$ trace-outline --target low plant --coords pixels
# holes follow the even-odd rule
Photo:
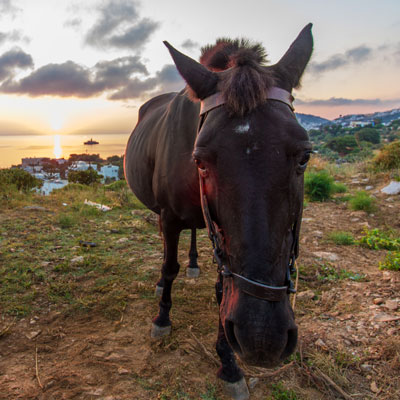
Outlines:
[[[377,228],[370,230],[364,227],[363,235],[357,242],[360,246],[375,250],[385,249],[388,250],[400,250],[400,238],[391,238],[389,234],[382,231]]]
[[[353,236],[350,232],[340,231],[333,231],[328,234],[328,240],[336,244],[337,245],[351,245],[355,243],[354,237]]]
[[[346,185],[340,182],[336,182],[334,183],[333,192],[336,193],[345,193],[347,192],[347,188]]]
[[[385,145],[375,157],[372,161],[372,164],[375,170],[380,171],[387,171],[393,169],[400,168],[400,141],[396,141],[389,144]]]
[[[331,197],[334,192],[334,179],[326,170],[322,170],[317,172],[309,172],[305,174],[304,187],[306,196],[308,197],[310,201],[325,201],[331,198]]]
[[[375,199],[370,196],[367,192],[363,191],[358,191],[349,201],[349,206],[352,210],[363,211],[370,213],[376,210]]]
[[[321,265],[318,271],[318,279],[324,281],[332,281],[343,280],[347,279],[355,281],[362,281],[365,279],[365,275],[348,271],[344,269],[338,269],[333,266],[329,263]]]
[[[379,269],[383,270],[387,270],[400,271],[400,252],[388,252],[388,253],[385,258],[384,262],[379,262]]]
[[[297,396],[295,392],[291,389],[285,389],[282,383],[278,381],[278,383],[272,385],[272,399],[277,400],[297,400]]]
[[[58,219],[58,222],[61,228],[65,229],[70,228],[75,225],[75,218],[68,214],[61,214]]]

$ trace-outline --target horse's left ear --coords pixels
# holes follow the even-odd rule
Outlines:
[[[313,49],[313,38],[311,30],[313,25],[310,23],[303,28],[303,29],[279,62],[271,67],[274,71],[278,78],[281,78],[290,84],[290,89],[295,88],[299,85],[301,77],[311,57]]]
[[[163,42],[168,49],[179,72],[198,99],[202,100],[216,92],[218,78],[217,74],[209,70],[201,64],[180,52],[173,47],[166,41]]]

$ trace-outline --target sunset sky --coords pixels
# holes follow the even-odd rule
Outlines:
[[[54,134],[85,133],[129,133],[135,125],[138,106],[152,96],[161,92],[181,89],[183,84],[162,41],[166,40],[193,58],[198,59],[200,46],[213,42],[220,36],[245,37],[262,42],[267,50],[271,64],[277,62],[306,23],[312,22],[315,45],[313,57],[302,82],[302,88],[295,93],[297,112],[310,113],[332,119],[342,114],[369,112],[400,107],[400,0],[338,0],[332,1],[310,0],[248,0],[244,1],[204,0],[196,2],[187,0],[137,0],[81,0],[0,0],[0,135],[30,133]]]

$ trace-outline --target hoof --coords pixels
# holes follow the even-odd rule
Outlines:
[[[161,327],[153,323],[152,325],[151,332],[151,338],[154,339],[158,339],[164,336],[166,336],[170,334],[171,332],[171,325],[163,327]]]
[[[156,285],[155,294],[156,297],[161,297],[163,293],[163,287]]]
[[[189,278],[196,278],[198,277],[200,273],[200,269],[198,268],[192,268],[188,267],[186,270],[186,276]]]
[[[225,382],[225,391],[228,396],[235,400],[248,400],[250,396],[248,388],[244,376],[242,379],[238,381],[233,383],[227,382]]]

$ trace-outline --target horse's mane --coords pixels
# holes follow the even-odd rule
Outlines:
[[[217,72],[220,78],[218,88],[225,100],[228,110],[233,114],[242,116],[253,109],[266,100],[268,89],[273,86],[274,80],[271,71],[264,67],[267,60],[266,51],[260,43],[253,43],[246,39],[237,39],[219,38],[214,45],[206,45],[201,50],[200,63],[204,65],[211,70]]]

